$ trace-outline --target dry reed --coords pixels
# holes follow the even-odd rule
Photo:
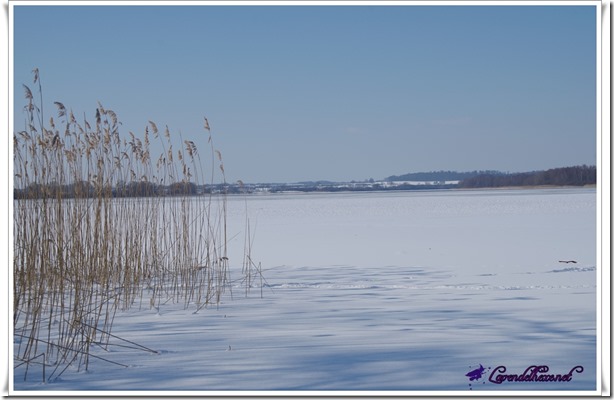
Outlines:
[[[161,134],[155,122],[149,121],[141,139],[129,131],[128,139],[120,137],[118,116],[98,103],[93,120],[79,119],[60,102],[55,102],[58,116],[44,123],[42,91],[38,70],[34,70],[34,80],[40,99],[38,104],[31,89],[25,85],[25,129],[14,135],[14,199],[13,320],[15,368],[25,368],[24,380],[32,366],[42,367],[43,381],[53,380],[70,368],[87,369],[92,357],[118,364],[90,352],[93,345],[105,348],[112,344],[153,351],[112,334],[112,325],[117,312],[134,306],[158,308],[165,302],[176,302],[199,309],[219,302],[230,281],[227,245],[226,196],[203,190],[205,173],[197,146],[193,141],[183,141],[184,148],[174,150],[168,126]],[[218,168],[225,183],[225,177],[221,153],[214,148],[209,121],[205,118],[204,126],[211,151],[210,183],[213,184]],[[249,284],[255,265],[251,259],[251,238],[248,230],[243,271]],[[153,160],[150,153],[152,140],[158,141],[163,151]]]

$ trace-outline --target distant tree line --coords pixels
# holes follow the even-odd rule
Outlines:
[[[538,171],[519,173],[505,173],[497,171],[482,171],[464,172],[442,171],[415,173],[386,178],[387,182],[398,181],[432,181],[440,183],[426,185],[406,184],[387,185],[381,182],[368,181],[361,183],[340,184],[326,181],[306,182],[295,184],[269,184],[249,185],[228,183],[208,185],[198,185],[192,182],[179,182],[168,185],[160,185],[149,181],[127,182],[120,182],[114,186],[95,186],[92,182],[84,181],[63,185],[55,183],[45,184],[33,183],[24,188],[14,189],[14,199],[66,198],[88,198],[102,195],[114,197],[138,197],[199,195],[216,193],[233,194],[243,194],[261,190],[265,190],[272,193],[292,191],[305,192],[367,191],[392,190],[421,190],[461,188],[482,188],[491,187],[552,185],[561,186],[580,186],[596,184],[596,167],[583,165]],[[459,180],[459,184],[446,184],[442,182]],[[462,175],[467,178],[459,179]]]
[[[465,172],[451,171],[442,171],[408,173],[403,175],[395,175],[385,178],[385,181],[391,182],[394,181],[459,181],[481,175],[500,175],[505,174],[502,172],[489,170]]]
[[[464,188],[505,187],[510,186],[580,186],[596,184],[597,175],[596,166],[591,166],[584,165],[550,169],[549,170],[518,173],[500,174],[482,174],[460,181],[457,187]]]
[[[97,187],[90,182],[83,181],[65,185],[60,185],[55,183],[47,184],[32,183],[23,189],[14,189],[14,199],[65,198],[86,198],[97,197],[103,194],[113,197],[140,197],[163,196],[194,195],[206,193],[211,193],[212,189],[199,186],[191,182],[180,182],[169,185],[160,185],[147,181],[120,183],[114,187],[110,186]]]

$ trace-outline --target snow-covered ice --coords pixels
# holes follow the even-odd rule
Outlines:
[[[596,194],[594,189],[536,189],[528,190],[466,190],[365,193],[251,195],[231,197],[228,202],[232,273],[238,278],[241,271],[246,207],[254,240],[252,258],[263,266],[262,298],[258,279],[247,297],[239,282],[227,293],[219,307],[200,310],[167,303],[158,310],[134,308],[117,314],[112,334],[155,350],[156,354],[132,347],[111,346],[109,352],[94,348],[94,353],[129,367],[92,359],[89,371],[68,370],[53,382],[41,383],[41,371],[31,367],[24,383],[22,367],[14,370],[14,389],[22,394],[31,391],[184,391],[390,391],[514,391],[518,390],[593,391],[597,388],[596,303],[597,268],[596,239]],[[490,382],[488,378],[497,366],[505,366],[508,374],[519,374],[532,365],[548,365],[550,374],[566,374],[576,365],[584,367],[568,382]],[[471,382],[466,374],[481,365],[486,369],[482,378]],[[115,344],[127,344],[116,338]]]

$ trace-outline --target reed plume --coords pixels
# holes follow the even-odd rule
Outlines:
[[[84,115],[81,121],[61,102],[56,101],[57,115],[45,126],[43,122],[42,91],[39,71],[35,68],[33,82],[39,86],[40,106],[36,102],[32,90],[24,84],[26,128],[14,134],[13,299],[14,368],[25,368],[24,380],[32,368],[42,372],[43,381],[55,379],[69,369],[87,369],[92,358],[113,363],[110,359],[93,354],[92,348],[108,348],[112,341],[123,340],[111,332],[116,313],[136,306],[158,308],[168,301],[199,309],[219,302],[230,282],[229,262],[227,250],[226,196],[206,189],[214,183],[215,174],[211,170],[211,182],[198,181],[205,175],[197,144],[189,140],[183,141],[185,147],[173,156],[172,134],[167,126],[161,136],[154,121],[147,121],[142,138],[128,131],[128,137],[121,139],[117,114],[98,102],[91,125]],[[224,182],[225,176],[220,152],[214,148],[209,123],[205,117],[205,126],[212,155],[217,155]],[[151,157],[152,139],[164,149],[158,157]]]

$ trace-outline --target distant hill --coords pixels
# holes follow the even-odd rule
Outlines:
[[[455,171],[442,171],[421,172],[409,173],[402,175],[395,175],[385,178],[384,180],[389,182],[398,181],[460,181],[481,175],[502,175],[505,173],[498,171],[487,170],[483,171],[459,172]]]
[[[519,186],[580,186],[596,184],[597,171],[595,166],[581,165],[583,166],[577,166],[549,169],[550,170],[507,174],[482,174],[462,180],[458,185],[459,188],[473,188],[496,187]]]

